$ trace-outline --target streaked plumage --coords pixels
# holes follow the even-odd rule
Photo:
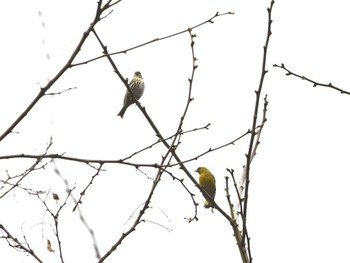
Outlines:
[[[206,193],[214,199],[215,198],[216,190],[216,183],[215,178],[211,172],[205,167],[200,167],[194,172],[198,172],[199,174],[199,183],[202,188],[206,191]],[[212,212],[214,207],[213,203],[208,200],[207,199],[204,205],[205,208],[212,208]]]
[[[138,71],[137,70],[134,74],[133,78],[129,84],[129,86],[136,99],[139,100],[141,97],[144,91],[145,86],[141,73]],[[127,89],[124,99],[123,106],[118,115],[118,117],[119,115],[122,119],[124,115],[127,108],[135,102],[131,94]]]

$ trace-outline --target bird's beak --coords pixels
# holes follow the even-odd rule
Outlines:
[[[199,173],[199,168],[198,168],[194,171],[197,172]]]

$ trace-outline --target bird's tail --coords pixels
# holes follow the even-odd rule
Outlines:
[[[119,115],[122,119],[126,111],[127,107],[123,107],[118,114],[118,117]]]
[[[211,208],[212,214],[214,212],[214,208],[215,208],[213,204],[214,203],[208,202],[208,201],[207,199],[204,205],[204,206],[206,209]]]

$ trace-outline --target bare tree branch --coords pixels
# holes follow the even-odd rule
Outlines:
[[[21,174],[16,176],[8,176],[7,180],[3,181],[2,179],[2,181],[4,185],[10,185],[10,188],[2,194],[0,195],[0,199],[7,195],[11,191],[19,186],[20,186],[21,181],[29,175],[33,171],[42,169],[49,163],[44,163],[39,166],[43,159],[39,155],[38,158],[35,158],[36,160],[33,165],[32,165],[25,171]],[[47,146],[43,155],[46,155],[49,149],[52,145],[52,138],[50,138],[50,141]],[[10,182],[11,180],[15,180],[15,183]],[[28,188],[19,187],[22,189],[26,189]],[[29,193],[31,192],[33,191],[29,191]],[[2,186],[0,189],[3,188]],[[39,190],[38,193],[40,192]]]
[[[148,45],[152,43],[160,41],[180,35],[186,33],[189,29],[192,30],[196,28],[200,27],[208,23],[214,24],[213,23],[215,22],[213,20],[221,16],[232,15],[234,15],[234,12],[228,12],[222,13],[216,12],[216,14],[207,20],[187,29],[182,30],[178,32],[170,34],[169,35],[151,40],[124,50],[115,52],[109,53],[110,56],[120,54],[125,54],[129,51]],[[85,64],[87,64],[96,60],[103,58],[107,56],[106,54],[105,54],[92,59],[91,59],[71,65],[73,67]]]
[[[127,162],[123,160],[128,159],[144,150],[152,148],[156,144],[160,142],[158,141],[153,144],[144,148],[125,158],[117,160],[97,159],[88,159],[70,156],[66,156],[63,154],[44,154],[40,155],[28,154],[20,154],[8,155],[0,156],[0,160],[11,159],[18,159],[23,158],[40,160],[47,159],[57,159],[69,161],[76,162],[84,163],[88,165],[95,164],[121,164],[130,166],[134,166],[135,168],[144,167],[162,168],[178,166],[180,164],[176,162],[171,164],[167,164],[166,166],[162,166],[156,163],[152,164],[142,163],[137,163]],[[181,162],[184,164],[196,160],[205,155],[216,151],[231,145],[235,145],[235,143],[249,134],[251,134],[250,129],[244,133],[231,141],[218,146],[212,147],[205,151],[195,156],[185,160]],[[255,128],[257,129],[259,134],[261,128],[261,124]],[[173,135],[164,140],[176,137]],[[177,148],[173,146],[174,150]]]
[[[114,245],[112,245],[110,249],[99,259],[98,263],[104,262],[118,247],[126,237],[136,230],[136,228],[140,223],[146,221],[142,218],[148,208],[156,188],[161,179],[161,177],[164,171],[162,168],[158,168],[157,174],[154,180],[150,191],[147,198],[138,215],[134,221],[133,225],[125,232],[121,235]],[[170,149],[168,149],[161,162],[162,166],[165,163],[167,158],[170,154]]]
[[[63,203],[55,213],[52,211],[51,211],[46,202],[46,199],[44,200],[38,195],[39,200],[42,202],[46,209],[50,214],[54,222],[55,228],[54,233],[55,231],[56,238],[58,243],[59,251],[60,258],[62,263],[64,263],[62,247],[62,244],[59,233],[59,216],[61,211],[66,204],[68,199],[75,188],[75,187],[68,191],[67,195]]]
[[[135,152],[127,157],[126,157],[120,160],[124,161],[131,158],[136,155],[146,150],[151,148],[156,145],[160,143],[161,141],[158,139],[157,141]],[[210,123],[207,124],[207,125],[197,128],[192,129],[185,131],[181,131],[181,133],[182,135],[188,133],[204,129],[208,130],[210,125]],[[174,133],[176,134],[170,136],[166,138],[165,139],[165,140],[169,140],[173,138],[173,137],[177,135],[177,133]]]
[[[100,172],[102,169],[103,164],[101,163],[100,163],[98,168],[95,170],[97,170],[96,172],[92,177],[89,183],[88,184],[80,194],[80,196],[73,209],[73,212],[75,212],[75,211],[78,206],[78,205],[82,203],[82,199],[84,195],[85,195],[87,190],[92,184],[96,176],[98,176]]]
[[[95,252],[96,258],[99,259],[101,257],[96,238],[94,232],[94,230],[90,227],[85,218],[80,207],[81,206],[77,206],[77,210],[81,221],[87,230],[91,237],[93,243],[93,247]],[[56,162],[53,162],[55,169],[54,168],[55,173],[59,176],[65,185],[66,189],[66,192],[69,193],[70,191],[69,184],[67,179],[63,177],[55,163]],[[70,195],[70,197],[74,203],[78,204],[78,201],[74,196],[72,192]]]
[[[94,20],[90,24],[88,28],[84,33],[82,37],[68,60],[58,73],[51,79],[45,87],[41,88],[37,95],[33,100],[27,107],[17,118],[3,133],[0,137],[0,142],[10,134],[13,130],[25,117],[33,108],[43,96],[47,95],[46,91],[47,92],[65,72],[71,67],[74,60],[80,51],[90,33],[98,22],[101,20],[101,15],[112,6],[120,2],[119,0],[114,3],[110,3],[113,1],[109,1],[104,5],[102,5],[102,0],[98,1],[97,9]]]
[[[256,137],[252,152],[251,156],[250,157],[250,164],[251,164],[257,152],[257,149],[260,143],[260,139],[265,123],[267,120],[266,116],[268,103],[267,99],[267,95],[265,95],[264,102],[263,114],[262,118],[261,123],[257,128]],[[243,192],[245,188],[246,173],[247,171],[246,166],[244,166],[240,180],[239,185],[239,191],[240,197],[243,197]],[[237,209],[236,213],[238,214],[239,212]],[[244,210],[240,210],[240,212],[242,211]]]
[[[328,84],[317,82],[304,76],[298,74],[293,72],[286,68],[284,64],[282,62],[281,65],[274,64],[273,67],[281,68],[287,72],[286,75],[289,76],[291,75],[301,79],[309,82],[313,84],[313,87],[321,86],[331,88],[338,91],[342,94],[345,94],[350,95],[350,92],[339,88],[335,86],[330,82]]]
[[[257,124],[257,119],[259,111],[260,98],[266,73],[267,73],[266,66],[267,53],[270,37],[272,33],[271,28],[272,20],[271,16],[274,3],[274,0],[272,0],[268,9],[267,8],[268,14],[268,24],[266,40],[265,42],[263,56],[262,67],[260,80],[258,90],[255,91],[256,95],[256,99],[251,130],[255,131]],[[256,133],[254,132],[251,135],[247,156],[246,169],[245,191],[244,196],[244,204],[242,214],[243,231],[242,238],[241,243],[242,241],[242,246],[245,246],[245,241],[247,233],[246,229],[247,229],[246,225],[248,208],[248,195],[249,191],[250,173],[250,166],[251,162],[250,160],[253,152],[253,148],[255,140]],[[250,257],[249,261],[250,263],[252,259]]]
[[[29,246],[29,245],[26,241],[26,246],[24,245],[15,237],[1,224],[0,225],[0,230],[2,230],[5,234],[6,235],[1,235],[0,238],[5,238],[9,245],[10,246],[15,248],[26,252],[34,258],[39,262],[41,263],[43,262],[35,253]]]

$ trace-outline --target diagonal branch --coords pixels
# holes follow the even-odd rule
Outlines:
[[[100,163],[98,168],[96,169],[96,173],[92,176],[90,182],[88,184],[80,194],[80,196],[75,205],[72,211],[72,213],[73,211],[74,213],[78,206],[79,205],[82,203],[82,199],[88,189],[92,184],[95,178],[95,177],[99,175],[103,165],[104,164]]]
[[[170,38],[186,33],[189,29],[193,30],[194,29],[202,26],[208,23],[214,24],[213,23],[215,22],[213,20],[217,18],[217,17],[229,15],[234,15],[234,12],[229,12],[221,13],[217,12],[216,14],[207,20],[187,29],[182,30],[178,32],[174,33],[158,38],[153,39],[148,41],[141,44],[136,45],[130,48],[128,48],[124,50],[110,53],[109,55],[125,54],[129,51],[145,46],[150,44]],[[99,56],[89,60],[74,64],[72,64],[72,67],[90,63],[96,60],[98,60],[108,56],[105,54],[100,56]]]
[[[38,165],[42,162],[43,158],[40,156],[45,156],[52,145],[52,138],[50,138],[50,141],[47,146],[43,155],[38,156],[35,161],[33,165],[32,165],[20,175],[19,176],[11,177],[8,178],[8,181],[15,178],[20,178],[14,183],[10,183],[6,181],[3,183],[12,186],[2,194],[0,195],[0,199],[7,195],[10,192],[14,189],[20,186],[21,181],[22,181],[33,171],[42,169],[49,163],[45,163],[40,166]],[[21,188],[26,190],[26,188],[19,187]]]
[[[137,151],[133,153],[127,157],[123,158],[122,161],[123,161],[127,160],[140,153],[146,150],[151,148],[161,142],[159,139],[157,141]],[[199,128],[196,128],[184,131],[181,131],[181,135],[192,132],[204,129],[208,130],[210,125],[210,123],[209,123],[204,126]],[[176,136],[178,134],[176,133],[166,138],[165,139],[165,140],[169,140]]]
[[[350,92],[339,88],[335,86],[330,82],[328,84],[317,82],[304,76],[298,74],[293,72],[286,68],[284,64],[282,62],[281,65],[274,64],[273,67],[281,68],[287,72],[286,75],[289,76],[291,75],[297,77],[301,79],[309,82],[313,84],[313,87],[315,87],[319,86],[328,87],[338,91],[342,94],[345,94],[350,95]]]
[[[164,138],[157,127],[152,120],[146,111],[144,107],[142,107],[139,101],[134,99],[137,106],[141,111],[155,133],[156,135],[179,164],[180,167],[187,176],[202,193],[204,197],[211,201],[216,209],[226,218],[232,227],[236,237],[239,241],[237,243],[244,263],[249,263],[248,259],[247,252],[241,241],[240,234],[236,220],[231,218],[221,207],[217,205],[215,201],[204,191],[196,180],[188,170],[186,166],[183,163],[180,158],[175,151],[176,149],[171,146]],[[113,68],[115,72],[119,77],[133,97],[134,96],[130,89],[126,79],[124,79],[108,52],[107,48],[102,42],[95,31],[93,31],[103,50],[103,52],[107,57],[108,60]],[[131,231],[135,231],[132,228]]]
[[[38,263],[39,262],[41,263],[43,262],[35,253],[32,249],[28,248],[25,246],[15,237],[0,223],[0,230],[1,230],[7,235],[1,236],[0,237],[1,238],[5,238],[10,246],[20,250],[22,250],[26,252],[36,259]],[[27,243],[26,243],[27,245],[29,244]]]
[[[136,228],[141,222],[145,222],[145,219],[143,219],[143,216],[148,208],[155,191],[156,188],[161,179],[161,177],[165,170],[161,168],[158,168],[157,174],[154,180],[150,191],[141,209],[132,226],[125,232],[123,232],[119,239],[112,246],[98,261],[98,263],[101,263],[105,261],[118,247],[126,237],[136,230]],[[161,165],[164,165],[168,156],[172,154],[171,153],[170,149],[172,148],[169,148],[166,153],[162,158]]]
[[[17,118],[3,133],[0,137],[0,142],[9,134],[13,131],[13,130],[25,117],[34,107],[44,95],[48,95],[46,93],[56,82],[68,69],[72,67],[72,63],[80,51],[83,45],[91,32],[95,26],[101,19],[102,13],[112,6],[116,4],[121,1],[114,2],[116,3],[110,3],[113,1],[109,1],[104,5],[102,5],[102,0],[100,0],[98,3],[97,11],[94,19],[87,29],[84,33],[78,44],[74,50],[72,54],[66,63],[61,69],[48,83],[45,87],[41,88],[39,92],[33,100],[21,114]]]

